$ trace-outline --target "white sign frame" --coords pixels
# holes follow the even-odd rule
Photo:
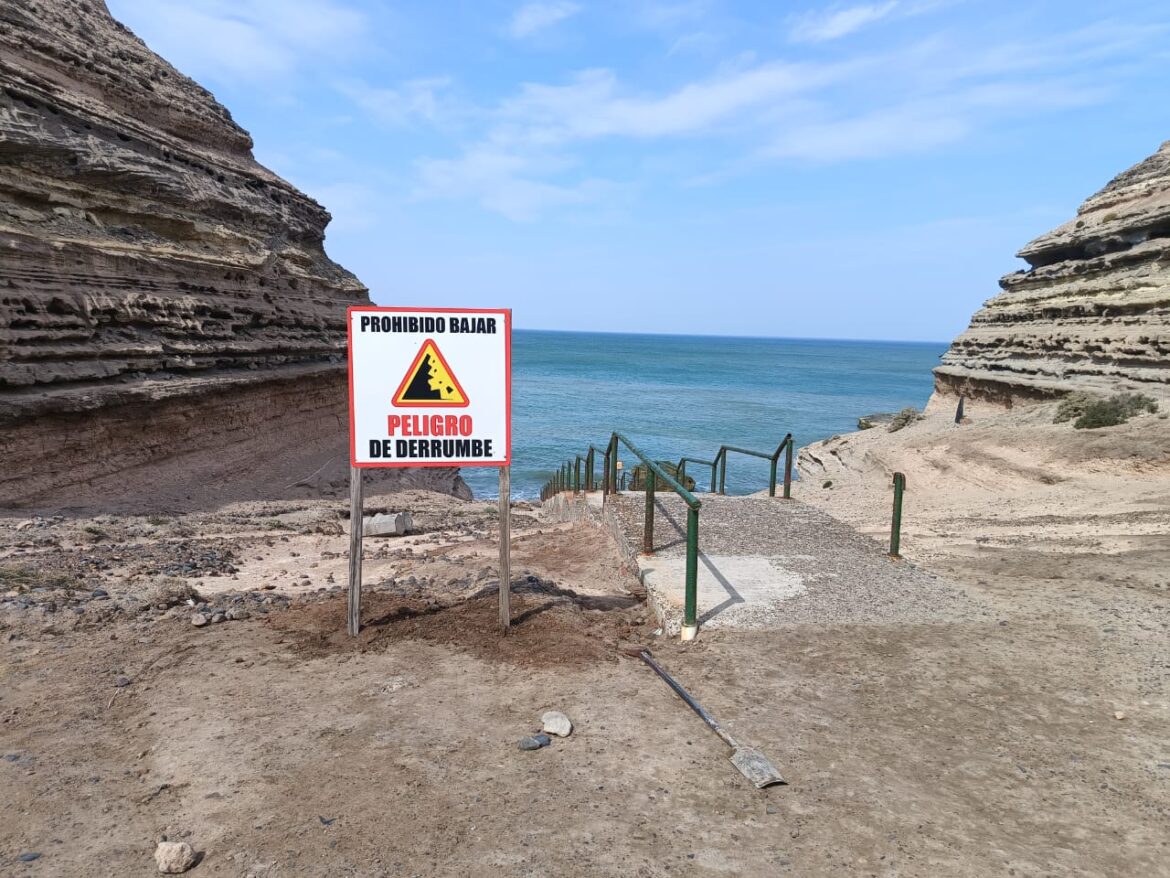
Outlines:
[[[348,374],[351,467],[360,468],[451,467],[479,466],[506,467],[511,465],[512,450],[511,407],[511,309],[474,309],[377,306],[361,306],[347,308]],[[378,419],[397,413],[404,417],[467,416],[491,423],[479,437],[494,442],[493,455],[487,458],[445,457],[375,458],[369,451],[369,440],[386,441],[388,429],[375,436]],[[424,403],[397,404],[392,400],[427,341],[437,345],[442,360],[453,360],[449,367],[459,383],[476,389],[464,391],[467,400],[459,405],[448,403],[429,406]],[[431,318],[431,332],[423,331],[424,320],[419,320],[419,331],[364,332],[354,330],[362,316]],[[486,333],[447,333],[453,318],[477,319],[495,317],[501,324],[489,340]],[[377,413],[379,394],[386,400],[383,413]],[[502,458],[498,451],[501,431],[505,445]],[[451,438],[475,438],[480,431],[473,428],[471,435]],[[503,339],[502,351],[497,348],[500,335]],[[440,320],[445,329],[435,332]],[[502,398],[498,382],[502,382]]]

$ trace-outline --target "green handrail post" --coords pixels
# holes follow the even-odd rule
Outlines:
[[[574,493],[580,493],[581,491],[582,465],[583,461],[582,457],[578,455],[575,462],[575,476]]]
[[[903,494],[905,489],[906,479],[904,474],[900,472],[894,472],[893,479],[894,495],[889,554],[891,558],[900,558],[900,536],[902,512]]]
[[[587,452],[586,459],[585,492],[589,492],[593,490],[593,474],[595,459],[595,453],[591,445]]]
[[[725,489],[727,466],[727,446],[723,446],[720,450],[721,462],[720,473],[719,495],[725,495]]]
[[[698,507],[688,506],[687,517],[687,550],[686,559],[684,620],[681,638],[685,640],[693,639],[697,633],[697,576],[699,512]]]
[[[791,499],[791,491],[794,438],[790,432],[787,436],[785,459],[783,499]]]
[[[626,436],[615,432],[611,437],[611,446],[614,450],[613,456],[616,460],[616,445],[619,440],[643,463],[647,474],[648,521],[653,514],[654,490],[659,483],[677,493],[688,507],[687,526],[687,546],[684,623],[681,634],[682,640],[691,640],[696,636],[698,630],[696,613],[697,603],[698,535],[698,512],[702,504],[686,487],[654,461],[641,452]],[[652,529],[647,535],[652,543]],[[647,541],[644,535],[644,546]]]
[[[643,548],[644,555],[653,555],[653,541],[655,502],[655,494],[656,478],[653,470],[647,470],[646,476],[645,501],[645,514]]]
[[[614,494],[618,493],[617,462],[618,464],[618,439],[616,433],[610,437],[608,460],[610,469],[609,482],[610,491]]]

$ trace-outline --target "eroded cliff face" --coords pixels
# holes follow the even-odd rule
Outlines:
[[[1019,254],[1031,268],[1005,276],[999,283],[1003,291],[974,315],[969,329],[956,339],[935,370],[936,398],[961,395],[1006,404],[1055,396],[1072,391],[1107,393],[1136,390],[1163,399],[1170,397],[1170,145],[1168,141],[1152,156],[1121,174],[1079,208],[1076,218],[1031,242]]]
[[[0,5],[0,461],[0,505],[60,500],[73,490],[114,478],[110,490],[141,491],[136,473],[211,453],[224,461],[224,474],[287,453],[291,469],[311,463],[308,447],[336,468],[345,458],[345,308],[369,300],[364,286],[323,251],[327,210],[252,159],[252,140],[210,93],[169,65],[110,15],[102,0],[5,0]],[[466,493],[454,471],[434,472],[435,487]],[[215,393],[222,387],[234,402],[229,427],[207,421],[225,415]],[[418,484],[418,475],[381,477]],[[186,426],[175,424],[176,412],[185,412]],[[204,479],[216,479],[213,467],[201,471]]]

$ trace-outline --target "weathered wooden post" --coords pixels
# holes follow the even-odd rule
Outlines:
[[[351,466],[350,476],[351,484],[350,544],[348,606],[348,631],[351,636],[356,636],[360,631],[363,528],[363,480],[361,467]]]
[[[510,466],[500,466],[499,471],[499,510],[498,514],[499,528],[499,619],[502,632],[506,634],[510,627]]]

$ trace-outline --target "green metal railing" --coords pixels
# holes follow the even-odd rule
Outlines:
[[[721,446],[712,463],[712,492],[715,491],[716,468],[718,471],[718,494],[725,494],[728,453],[732,452],[764,459],[770,461],[769,496],[775,497],[776,493],[778,462],[781,453],[785,454],[783,493],[783,499],[791,499],[791,489],[793,450],[793,435],[789,432],[772,454],[726,445]]]
[[[712,461],[686,456],[679,459],[676,476],[672,476],[661,464],[649,458],[624,434],[615,431],[604,448],[591,444],[584,455],[578,455],[566,461],[541,490],[541,500],[548,500],[561,492],[570,491],[575,494],[597,490],[596,467],[598,455],[602,457],[601,491],[606,498],[619,492],[618,445],[624,445],[645,467],[645,508],[642,550],[647,555],[654,553],[655,496],[659,486],[667,487],[679,495],[687,507],[685,600],[684,605],[684,637],[692,637],[697,629],[697,572],[699,511],[702,504],[686,486],[686,464],[690,463],[710,468],[710,492],[725,494],[728,453],[737,453],[770,461],[769,495],[775,497],[780,454],[785,454],[783,493],[785,499],[791,499],[793,437],[789,432],[772,454],[723,444]],[[620,489],[625,488],[626,472],[621,472]]]
[[[597,454],[603,454],[603,471],[602,488],[605,498],[617,494],[619,482],[617,465],[619,444],[624,446],[644,465],[646,474],[646,501],[642,549],[645,554],[653,554],[655,507],[655,493],[660,484],[679,495],[687,507],[685,594],[684,609],[684,637],[692,637],[697,630],[697,579],[699,511],[702,505],[698,498],[659,464],[648,457],[624,434],[615,431],[604,449],[591,445],[584,456],[578,455],[564,464],[541,489],[541,500],[547,500],[564,491],[580,492],[594,490],[596,483],[594,474]]]

